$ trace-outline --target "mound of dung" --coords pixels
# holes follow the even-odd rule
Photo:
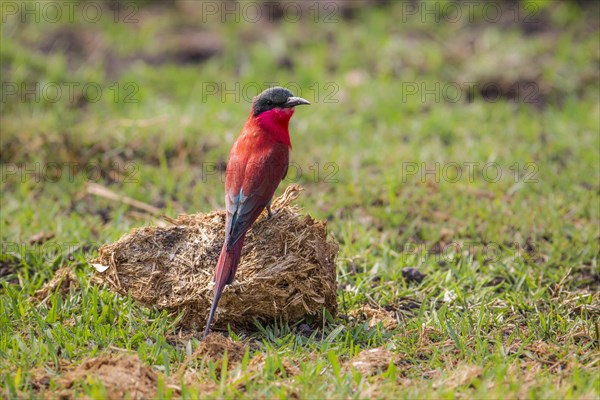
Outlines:
[[[324,307],[333,315],[337,312],[335,259],[338,251],[338,244],[327,240],[326,222],[315,220],[308,215],[301,216],[299,208],[291,204],[298,196],[301,190],[298,186],[289,186],[281,197],[274,200],[272,208],[275,215],[269,220],[264,212],[248,232],[235,280],[232,285],[225,288],[216,313],[214,326],[223,328],[230,324],[234,327],[252,327],[255,320],[266,322],[277,320],[294,321],[309,315],[321,316]],[[177,313],[184,312],[180,324],[185,327],[200,329],[204,326],[213,297],[213,275],[224,238],[225,211],[215,211],[207,214],[181,215],[176,219],[169,219],[173,226],[165,227],[147,227],[135,229],[115,243],[102,246],[96,259],[91,262],[97,270],[95,281],[108,284],[112,290],[122,294],[129,294],[140,303]]]

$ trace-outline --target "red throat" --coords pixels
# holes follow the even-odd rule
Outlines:
[[[291,148],[291,142],[288,128],[290,120],[294,112],[294,107],[289,108],[276,108],[260,113],[255,119],[258,125],[270,135],[275,141],[283,143]]]

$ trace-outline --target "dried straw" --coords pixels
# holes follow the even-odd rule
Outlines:
[[[277,320],[294,322],[308,315],[320,316],[325,308],[333,315],[337,312],[335,259],[338,252],[337,242],[327,240],[326,221],[315,220],[309,215],[302,216],[298,207],[291,204],[299,195],[301,188],[295,185],[287,188],[284,194],[273,202],[274,216],[268,220],[265,212],[248,232],[235,282],[224,290],[215,319],[214,327],[253,327],[255,320],[265,322]],[[96,259],[91,261],[98,271],[93,281],[108,284],[111,289],[122,294],[129,294],[140,303],[177,313],[183,312],[182,326],[198,329],[204,326],[213,295],[213,275],[224,238],[225,211],[215,211],[207,214],[181,215],[176,219],[168,219],[174,226],[165,227],[147,227],[135,229],[115,243],[102,246]]]

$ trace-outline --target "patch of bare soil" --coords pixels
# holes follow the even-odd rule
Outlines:
[[[380,372],[385,372],[391,363],[398,363],[399,357],[394,355],[391,351],[382,347],[377,348],[367,349],[362,351],[350,361],[349,365],[361,373],[366,376],[374,375]]]
[[[281,360],[281,362],[283,368],[276,372],[276,376],[277,375],[283,378],[287,378],[291,377],[300,373],[300,369],[297,365],[299,364],[299,360],[285,358]],[[249,369],[257,373],[264,370],[266,362],[268,355],[258,354],[250,361],[249,365]],[[309,355],[305,355],[306,358],[311,358],[316,359],[318,356],[314,353]]]
[[[156,397],[158,377],[157,373],[148,366],[141,362],[137,355],[121,355],[107,354],[99,357],[85,360],[81,364],[58,379],[57,383],[60,389],[56,394],[61,398],[76,398],[78,391],[78,384],[92,380],[102,382],[109,399],[123,399],[126,394],[132,399],[144,399]]]
[[[41,288],[34,293],[33,298],[39,301],[43,301],[54,293],[58,288],[62,296],[66,296],[71,290],[75,290],[78,286],[77,278],[73,269],[71,266],[67,265],[56,271],[54,277]]]
[[[383,327],[389,330],[393,330],[397,327],[398,323],[393,313],[381,308],[374,308],[367,305],[360,307],[349,312],[349,316],[359,321],[368,321],[368,326],[373,327],[380,323],[381,323]]]
[[[248,348],[247,346],[240,342],[236,342],[217,333],[212,333],[205,337],[198,348],[191,357],[194,358],[203,358],[215,361],[221,360],[226,352],[228,356],[228,359],[232,364],[241,361]]]
[[[480,377],[483,371],[482,367],[474,365],[464,365],[454,369],[447,377],[440,379],[433,383],[433,387],[437,389],[437,388],[452,389],[468,384],[474,380]]]
[[[236,342],[226,337],[216,333],[212,333],[205,338],[198,348],[182,365],[172,379],[173,387],[178,388],[178,383],[184,383],[189,387],[193,387],[203,394],[208,395],[218,388],[212,380],[202,379],[206,376],[202,372],[206,361],[215,362],[215,374],[219,376],[223,367],[223,356],[227,353],[227,369],[231,371],[237,367],[250,347],[242,342]],[[254,379],[260,379],[265,368],[266,359],[270,356],[260,353],[251,359],[246,370]],[[282,368],[275,373],[283,379],[287,379],[301,372],[298,366],[300,360],[285,358],[281,360]],[[227,385],[232,385],[242,387],[245,380],[239,380],[239,374],[229,373],[227,379]],[[315,352],[305,356],[313,359],[317,357]],[[200,364],[193,365],[195,361],[201,361]]]

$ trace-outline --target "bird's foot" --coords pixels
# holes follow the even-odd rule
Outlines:
[[[267,220],[269,220],[271,219],[278,214],[279,214],[280,210],[277,210],[273,212],[270,205],[269,205],[265,208],[267,208]]]

